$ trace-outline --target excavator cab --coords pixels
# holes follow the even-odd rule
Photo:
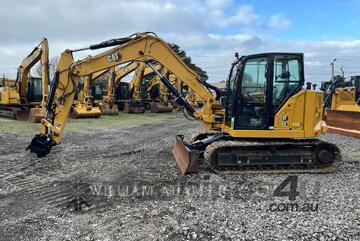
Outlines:
[[[360,76],[351,76],[351,81],[355,87],[355,98],[357,102],[357,105],[360,105]]]
[[[301,172],[312,171],[317,172],[328,171],[335,165],[339,151],[334,145],[316,140],[306,139],[317,136],[326,131],[322,119],[322,93],[312,90],[303,90],[304,81],[304,73],[303,54],[293,53],[267,53],[254,55],[244,56],[236,60],[233,64],[226,84],[227,89],[224,100],[224,109],[225,113],[222,131],[215,133],[203,133],[193,137],[190,143],[185,142],[182,136],[178,136],[173,152],[178,165],[182,173],[189,173],[198,171],[202,159],[216,172],[224,172],[224,173],[255,170],[259,171],[272,172],[276,169],[282,169],[288,172]]]
[[[303,58],[303,54],[290,54],[272,53],[270,54],[246,56],[233,64],[227,83],[227,90],[225,100],[225,125],[233,129],[238,130],[244,129],[249,130],[268,130],[274,128],[274,117],[276,113],[290,97],[302,89],[304,83]]]
[[[116,101],[119,111],[123,111],[124,110],[124,106],[125,102],[126,101],[130,99],[130,90],[129,83],[125,82],[121,82],[115,87],[115,91]]]
[[[41,103],[43,97],[42,96],[42,78],[30,77],[28,81],[27,90],[27,95],[28,101],[34,103],[34,102],[38,102]],[[48,86],[44,87],[47,88],[47,87]]]
[[[93,100],[102,100],[103,98],[103,90],[104,88],[102,83],[95,82],[92,87],[92,88],[91,92]]]

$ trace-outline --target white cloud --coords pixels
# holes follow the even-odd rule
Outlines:
[[[230,65],[234,58],[234,51],[243,54],[251,54],[259,52],[281,51],[288,52],[305,52],[307,76],[313,80],[325,80],[329,74],[329,62],[333,57],[337,57],[340,65],[342,58],[346,73],[353,73],[357,71],[356,61],[348,56],[360,56],[360,40],[350,39],[327,41],[283,40],[275,38],[273,34],[294,27],[290,19],[282,13],[275,13],[269,17],[260,15],[252,5],[243,5],[233,0],[208,0],[204,1],[182,0],[109,0],[100,2],[95,0],[61,1],[34,0],[30,5],[27,1],[8,1],[3,2],[0,11],[2,22],[0,44],[0,75],[5,74],[10,77],[15,77],[17,67],[21,61],[40,41],[45,35],[49,40],[51,56],[58,55],[67,48],[73,49],[86,46],[108,39],[126,36],[135,32],[146,31],[153,31],[168,42],[175,42],[185,49],[195,62],[210,74],[210,81],[217,81],[224,80],[227,76]],[[85,52],[75,55],[78,59],[92,52]]]
[[[255,26],[259,24],[260,22],[260,16],[256,14],[252,6],[246,5],[242,6],[240,6],[236,8],[235,14],[230,16],[226,16],[224,13],[220,14],[219,13],[216,19],[215,18],[216,23],[223,27],[236,25]]]
[[[284,29],[289,28],[292,24],[292,23],[284,14],[278,13],[273,15],[270,18],[268,26],[275,29]]]

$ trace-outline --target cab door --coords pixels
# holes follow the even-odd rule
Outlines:
[[[241,67],[242,71],[239,71],[239,79],[237,89],[237,94],[235,100],[235,115],[234,124],[235,129],[267,129],[269,103],[268,105],[269,96],[268,91],[271,87],[271,62],[269,56],[259,56],[245,60]]]

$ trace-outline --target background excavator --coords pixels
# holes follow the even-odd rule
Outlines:
[[[139,65],[136,61],[116,69],[112,66],[109,70],[105,89],[102,85],[100,88],[102,89],[101,100],[100,102],[93,102],[93,104],[98,105],[103,115],[115,115],[119,114],[119,110],[118,105],[121,100],[117,101],[116,96],[114,90],[121,82],[123,78],[137,69]],[[99,82],[97,85],[101,85]]]
[[[91,50],[109,47],[114,47],[92,57],[74,62],[72,53],[79,50],[66,50],[62,53],[46,107],[49,114],[41,122],[40,134],[35,135],[27,149],[41,157],[47,155],[52,147],[60,143],[73,98],[75,89],[81,77],[121,64],[133,61],[141,62],[152,68],[173,95],[179,105],[183,106],[187,114],[202,121],[205,127],[212,132],[199,133],[186,143],[183,135],[178,135],[172,152],[182,173],[197,172],[201,163],[205,161],[210,168],[216,172],[310,172],[315,173],[333,171],[341,159],[340,151],[335,145],[315,138],[328,130],[323,119],[323,92],[303,89],[304,81],[304,67],[303,54],[293,53],[264,53],[239,57],[232,63],[228,80],[224,106],[220,104],[220,91],[197,76],[171,49],[164,41],[152,33],[138,33],[124,38],[114,39],[90,46]],[[172,84],[153,65],[154,61],[162,65],[194,91],[205,101],[202,109],[195,110]],[[67,86],[64,90],[59,86]]]
[[[321,89],[325,94],[324,106],[326,111],[326,123],[329,125],[330,131],[337,133],[354,137],[360,138],[360,78],[357,76],[352,76],[349,81],[345,80],[344,76],[337,75],[339,76],[335,76],[333,81],[322,82]]]
[[[154,77],[149,80],[146,84],[146,89],[147,97],[150,107],[150,111],[154,113],[165,113],[173,111],[174,108],[172,103],[170,100],[171,95],[170,94],[166,86],[164,85],[159,76],[155,75]],[[171,81],[170,77],[169,79],[170,71],[164,67],[161,67],[160,72],[160,73],[168,78],[170,82],[172,82]]]
[[[144,85],[145,80],[144,78],[149,75],[153,73],[154,71],[153,69],[147,66],[143,62],[139,62],[138,68],[137,68],[133,77],[129,85],[129,99],[125,101],[123,111],[126,113],[144,113],[146,109],[146,106],[149,102],[145,100],[146,98],[146,93],[147,89],[145,83]],[[154,66],[157,70],[161,70],[161,65],[157,64],[154,64]]]
[[[18,120],[28,120],[31,122],[39,122],[45,113],[45,104],[47,99],[49,76],[49,55],[48,40],[44,37],[41,43],[23,60],[17,71],[17,77],[15,82],[8,80],[4,81],[4,86],[0,90],[0,116]],[[40,61],[41,67],[41,78],[33,77],[30,76],[30,70]]]
[[[107,68],[106,70],[102,70],[91,74],[82,78],[83,82],[81,83],[77,89],[78,93],[77,94],[77,100],[74,101],[71,109],[70,116],[73,118],[96,118],[100,117],[102,113],[99,107],[95,106],[93,106],[93,98],[92,87],[97,78],[105,74],[109,71]],[[101,93],[101,90],[98,91]],[[96,95],[96,90],[95,93]]]

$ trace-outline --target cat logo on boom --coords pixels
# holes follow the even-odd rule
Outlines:
[[[122,57],[120,53],[117,52],[109,55],[108,56],[107,58],[109,62],[116,62],[121,61]]]

